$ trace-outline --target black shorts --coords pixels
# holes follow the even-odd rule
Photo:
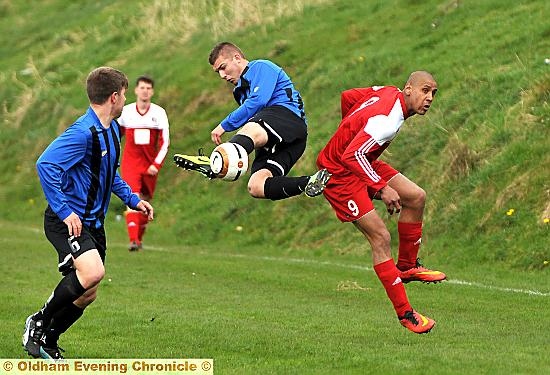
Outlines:
[[[73,269],[73,260],[85,252],[93,249],[97,249],[103,262],[105,262],[106,248],[106,241],[104,227],[97,228],[93,228],[83,225],[81,235],[76,238],[70,237],[67,226],[52,210],[49,205],[45,210],[44,219],[44,231],[47,238],[57,250],[59,260],[58,269],[64,276]]]
[[[251,174],[263,168],[270,170],[275,176],[287,175],[290,170],[305,151],[307,138],[307,127],[306,122],[288,109],[282,106],[271,106],[263,109],[251,118],[248,122],[255,122],[261,125],[266,131],[268,135],[268,143],[263,147],[256,150],[255,157],[251,169]]]

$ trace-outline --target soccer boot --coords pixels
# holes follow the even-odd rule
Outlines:
[[[401,325],[402,325],[411,331],[418,334],[428,333],[435,325],[435,321],[432,319],[424,316],[414,310],[411,310],[406,312],[404,316],[400,317],[399,318]]]
[[[420,281],[426,283],[435,283],[440,282],[446,279],[446,275],[442,272],[428,269],[424,267],[421,263],[417,258],[415,266],[407,270],[403,271],[399,270],[399,275],[403,283],[407,283],[413,281]]]
[[[321,169],[311,176],[305,188],[305,194],[309,197],[315,197],[321,194],[326,186],[326,185],[332,175],[325,169]]]
[[[44,359],[52,359],[55,361],[59,360],[63,360],[64,358],[61,352],[65,352],[63,351],[65,350],[57,346],[52,348],[46,347],[42,346],[44,347],[41,347],[41,357]]]
[[[35,358],[42,358],[41,349],[41,341],[43,337],[44,333],[44,325],[42,320],[33,320],[33,314],[26,319],[25,328],[22,339],[22,344],[26,352],[30,355]]]
[[[174,154],[174,161],[177,166],[185,170],[193,170],[198,172],[202,174],[207,178],[212,179],[216,177],[212,171],[210,165],[210,158],[206,156],[202,153],[202,149],[199,149],[199,155],[194,156],[181,154]]]
[[[131,253],[132,252],[138,251],[142,249],[142,245],[140,242],[136,241],[131,241],[128,247],[128,249]]]

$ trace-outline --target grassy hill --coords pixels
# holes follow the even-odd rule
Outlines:
[[[423,254],[435,263],[467,267],[472,263],[495,264],[504,268],[544,269],[543,262],[550,259],[550,224],[543,223],[550,215],[550,65],[543,63],[550,55],[549,1],[454,1],[388,1],[164,1],[76,2],[60,0],[24,2],[5,0],[0,2],[0,109],[2,118],[0,144],[0,221],[39,225],[44,204],[33,162],[52,139],[61,132],[88,106],[83,83],[88,72],[99,65],[110,65],[125,71],[132,81],[138,74],[149,73],[157,80],[155,101],[164,106],[170,118],[172,142],[169,159],[174,152],[192,153],[201,146],[210,151],[209,131],[234,107],[230,87],[216,77],[207,62],[208,51],[217,41],[230,40],[241,46],[249,59],[268,58],[284,67],[302,93],[309,119],[309,143],[305,155],[292,172],[297,175],[313,172],[317,154],[339,123],[339,92],[350,87],[391,84],[402,86],[411,70],[430,70],[439,82],[439,93],[428,115],[408,121],[384,157],[428,192]],[[247,195],[245,179],[232,184],[205,180],[199,176],[179,170],[168,159],[159,179],[158,195],[154,201],[158,214],[147,240],[159,244],[209,245],[230,243],[243,249],[268,241],[282,254],[346,254],[352,256],[368,254],[368,246],[350,225],[339,224],[325,199],[295,198],[277,203],[254,200]],[[396,218],[386,219],[395,234]],[[115,202],[114,211],[123,209]]]

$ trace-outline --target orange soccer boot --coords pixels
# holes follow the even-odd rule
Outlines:
[[[413,281],[420,281],[426,283],[435,283],[440,282],[446,279],[446,275],[441,271],[431,270],[424,267],[421,263],[419,259],[416,259],[416,266],[404,271],[399,270],[399,275],[403,283],[407,283]]]
[[[419,313],[414,310],[411,310],[406,312],[404,316],[399,318],[401,325],[402,325],[411,331],[418,334],[428,333],[434,326],[435,322],[433,319],[426,317]]]

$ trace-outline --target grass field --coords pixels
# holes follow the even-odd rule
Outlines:
[[[544,374],[550,372],[548,324],[550,320],[550,290],[547,277],[527,272],[520,274],[491,267],[472,265],[465,269],[436,265],[448,273],[450,280],[439,285],[408,284],[407,291],[414,307],[438,321],[436,327],[428,335],[415,335],[400,326],[382,288],[370,267],[370,260],[359,257],[313,256],[290,257],[279,249],[188,246],[184,244],[158,245],[140,253],[127,253],[122,223],[111,222],[107,234],[111,238],[106,274],[98,299],[86,312],[84,318],[59,342],[70,358],[214,358],[216,374],[494,374]],[[40,307],[58,279],[54,252],[38,227],[24,227],[2,222],[6,234],[2,237],[3,261],[0,267],[2,282],[0,313],[2,320],[1,356],[5,358],[26,358],[19,342],[25,316]]]

